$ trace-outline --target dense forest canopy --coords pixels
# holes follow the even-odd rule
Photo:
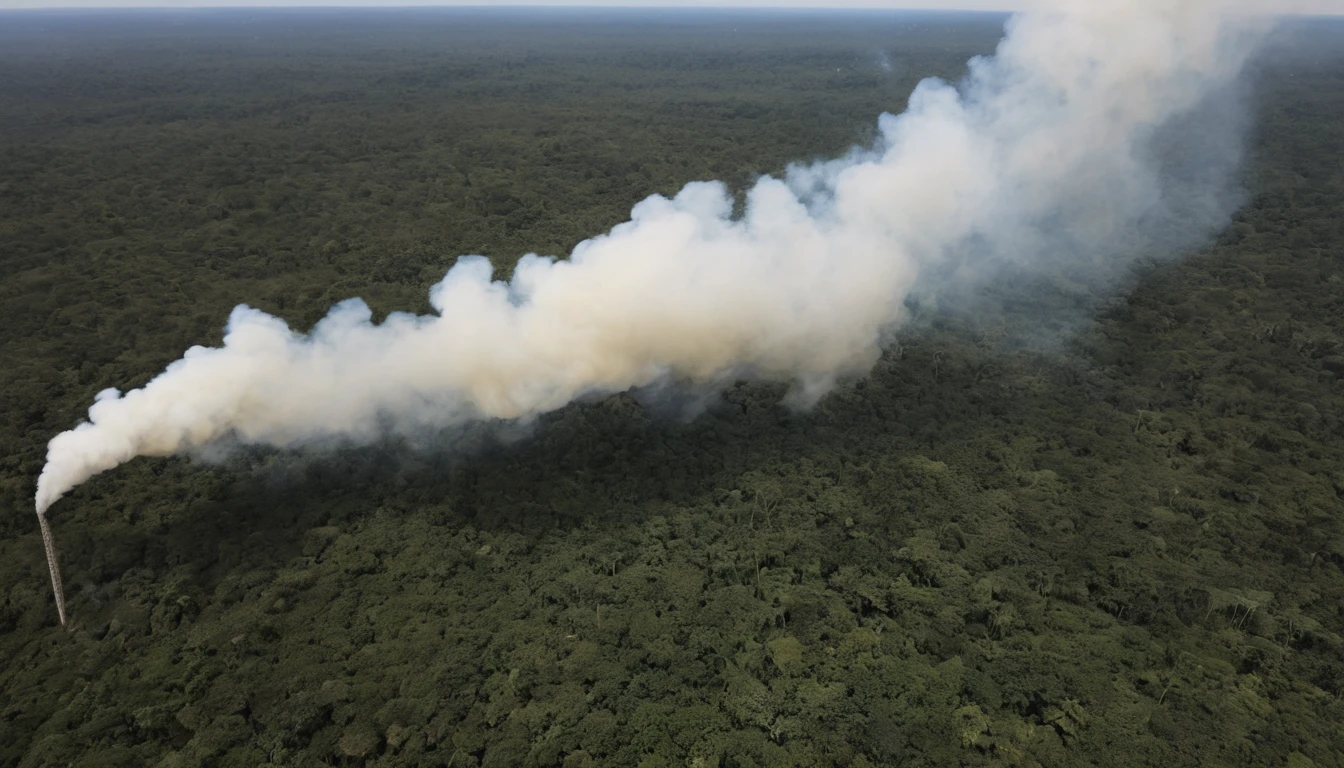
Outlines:
[[[138,387],[193,344],[216,344],[230,307],[246,301],[307,329],[337,300],[360,295],[379,313],[426,310],[425,291],[461,253],[488,253],[501,277],[524,252],[559,253],[625,219],[638,199],[712,177],[738,188],[793,161],[836,155],[871,139],[877,113],[898,110],[921,77],[959,78],[969,57],[994,50],[1003,17],[944,14],[418,10],[230,11],[7,14],[0,25],[1,444],[0,765],[854,765],[1135,764],[1344,766],[1344,218],[1344,24],[1314,19],[1284,28],[1254,69],[1246,204],[1218,240],[1196,254],[1154,253],[1122,284],[1091,295],[1069,322],[1041,315],[1031,286],[1002,286],[993,312],[928,317],[892,343],[870,377],[847,384],[805,413],[783,407],[781,387],[738,384],[691,420],[625,395],[574,405],[524,428],[493,425],[358,449],[237,452],[218,461],[143,459],[88,482],[53,509],[72,620],[58,627],[31,504],[48,439],[77,422],[100,389]],[[1045,345],[1018,332],[1043,325],[1064,329]]]

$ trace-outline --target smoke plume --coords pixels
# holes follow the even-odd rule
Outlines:
[[[528,254],[508,282],[491,282],[491,265],[482,256],[463,257],[430,292],[433,315],[394,314],[378,325],[360,299],[341,302],[308,335],[293,331],[284,321],[243,305],[231,312],[222,348],[194,347],[140,390],[99,393],[85,423],[52,439],[35,498],[39,516],[78,483],[136,457],[200,451],[226,440],[288,448],[328,439],[359,441],[486,418],[525,419],[563,406],[576,398],[672,381],[708,386],[742,377],[792,382],[795,402],[812,403],[842,378],[867,373],[886,337],[902,324],[910,292],[985,281],[1002,265],[1036,270],[1105,267],[1177,223],[1203,237],[1230,213],[1229,184],[1239,149],[1231,128],[1206,134],[1198,146],[1218,148],[1196,166],[1162,140],[1234,83],[1252,49],[1261,24],[1232,6],[1210,0],[1060,0],[1012,19],[995,56],[975,59],[959,85],[929,79],[917,88],[904,115],[881,115],[878,143],[839,160],[792,167],[783,177],[764,177],[747,193],[744,213],[735,217],[733,196],[721,182],[691,183],[672,199],[654,195],[635,206],[629,221],[578,245],[566,261]]]

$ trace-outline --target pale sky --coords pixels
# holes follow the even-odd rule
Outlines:
[[[0,0],[0,8],[12,9],[63,8],[79,7],[92,8],[162,7],[183,8],[240,7],[365,7],[376,8],[453,6],[498,7],[516,6],[670,8],[831,8],[839,9],[868,8],[1014,11],[1014,3],[1009,0],[506,0],[500,3],[483,0],[307,0]]]
[[[1014,10],[1030,4],[1033,0],[510,0],[494,3],[487,0],[324,0],[171,0],[0,0],[0,9],[168,7],[172,8],[253,7],[334,7],[478,6],[661,7],[750,8],[919,9],[940,10]],[[1264,0],[1254,4],[1266,10],[1287,14],[1309,14],[1332,15],[1344,14],[1344,0]]]

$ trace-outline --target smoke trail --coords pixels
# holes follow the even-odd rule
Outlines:
[[[1236,80],[1256,40],[1259,23],[1213,0],[1141,0],[1111,3],[1058,0],[1042,10],[1015,16],[994,57],[975,59],[959,87],[931,79],[918,86],[902,116],[882,115],[878,144],[839,160],[791,168],[783,178],[764,177],[749,191],[744,215],[734,219],[732,197],[720,182],[692,183],[671,199],[655,196],[636,205],[629,221],[577,246],[567,261],[526,255],[508,283],[494,282],[484,257],[463,257],[430,292],[434,315],[393,314],[378,326],[361,300],[340,303],[307,335],[296,333],[281,320],[243,305],[232,311],[221,348],[194,347],[141,390],[101,392],[82,425],[53,438],[35,497],[39,516],[78,483],[136,457],[186,453],[229,440],[286,447],[332,438],[364,442],[383,434],[489,418],[522,419],[556,409],[582,395],[617,392],[670,379],[710,385],[740,377],[794,381],[793,400],[806,405],[825,393],[838,378],[866,373],[877,359],[883,338],[902,323],[906,296],[939,280],[982,281],[1003,263],[1042,270],[1104,262],[1180,216],[1202,235],[1228,215],[1227,173],[1209,168],[1171,183],[1171,159],[1160,154],[1158,138]],[[1236,167],[1236,151],[1212,159],[1224,172]]]

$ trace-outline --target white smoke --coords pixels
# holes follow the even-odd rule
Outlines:
[[[136,457],[199,451],[224,440],[289,447],[332,438],[364,442],[382,435],[487,418],[519,419],[554,410],[583,395],[617,392],[669,379],[711,385],[743,376],[794,382],[794,399],[811,403],[842,377],[864,374],[877,359],[884,336],[903,322],[904,300],[931,273],[983,280],[1000,263],[1051,265],[1106,255],[1176,206],[1222,216],[1224,173],[1171,189],[1154,138],[1234,81],[1250,53],[1260,23],[1224,3],[1200,0],[1061,0],[1013,19],[995,56],[975,60],[959,87],[932,80],[919,85],[904,115],[882,115],[878,145],[837,161],[794,167],[782,178],[764,177],[748,192],[744,215],[733,218],[734,199],[720,182],[688,184],[675,198],[651,197],[634,207],[630,221],[579,245],[567,261],[526,255],[509,283],[491,282],[491,265],[481,257],[462,258],[430,292],[435,315],[394,314],[377,326],[363,301],[343,301],[307,335],[293,332],[282,320],[242,305],[233,311],[221,348],[194,347],[140,390],[101,392],[85,423],[52,439],[35,498],[39,515],[85,479]]]

